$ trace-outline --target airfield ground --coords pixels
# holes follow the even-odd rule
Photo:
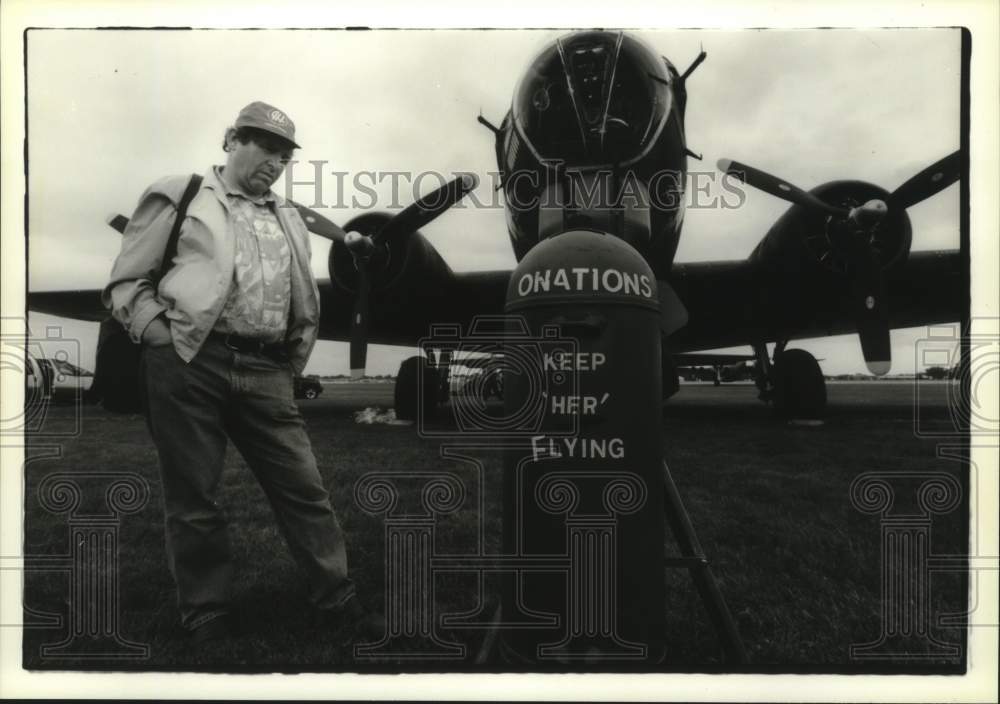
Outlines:
[[[961,671],[962,657],[928,657],[917,648],[909,658],[882,661],[850,658],[850,645],[876,640],[882,625],[880,519],[852,506],[849,491],[852,481],[864,472],[946,471],[964,481],[963,464],[936,456],[942,439],[922,437],[929,431],[938,435],[951,429],[954,387],[946,382],[829,383],[829,417],[822,427],[795,427],[776,421],[749,384],[685,384],[664,410],[664,447],[667,461],[746,646],[753,671]],[[26,556],[58,556],[68,552],[68,518],[40,507],[38,485],[52,472],[83,473],[135,473],[147,481],[152,494],[142,509],[121,519],[119,530],[120,634],[130,641],[149,645],[149,657],[129,660],[42,657],[41,648],[65,639],[67,625],[45,625],[43,612],[66,615],[69,584],[66,572],[28,570],[25,586],[26,627],[23,659],[33,669],[444,671],[470,669],[484,632],[441,629],[442,637],[468,646],[465,660],[357,663],[345,636],[322,629],[305,603],[305,587],[273,521],[266,499],[235,451],[229,451],[219,499],[231,522],[232,545],[239,567],[234,590],[245,637],[196,650],[180,633],[172,586],[162,546],[162,516],[155,456],[142,417],[113,415],[93,406],[55,405],[48,409],[41,434],[28,437],[25,475]],[[440,456],[440,440],[420,439],[412,426],[355,424],[354,412],[365,407],[391,408],[391,383],[327,383],[320,399],[301,403],[324,477],[348,538],[353,574],[368,604],[380,609],[384,593],[383,518],[361,511],[352,490],[362,475],[377,470],[456,469]],[[668,575],[668,670],[724,671],[713,631],[686,573],[672,569]],[[471,552],[481,529],[487,552],[499,550],[501,453],[482,451],[483,488],[468,474],[470,493],[463,508],[441,520],[437,535],[439,552]],[[929,601],[931,633],[937,640],[961,645],[964,632],[937,619],[964,609],[966,586],[962,573],[933,574]],[[934,518],[931,551],[937,555],[965,552],[967,515],[964,506]],[[441,613],[476,608],[475,584],[467,574],[440,577],[435,593]],[[475,510],[480,491],[487,510],[484,522]],[[88,500],[103,501],[101,487]],[[488,669],[510,669],[494,662]]]

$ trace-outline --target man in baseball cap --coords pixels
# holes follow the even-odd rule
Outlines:
[[[347,627],[370,640],[384,635],[384,619],[364,609],[348,572],[346,541],[333,509],[294,396],[294,375],[302,373],[319,333],[319,292],[311,270],[309,234],[299,212],[271,190],[297,147],[294,122],[279,108],[257,101],[244,107],[224,135],[225,164],[210,167],[200,179],[186,175],[163,178],[147,190],[128,226],[104,299],[135,342],[141,342],[144,400],[149,429],[159,455],[165,513],[168,562],[176,583],[180,621],[197,643],[231,637],[242,621],[234,617],[231,587],[240,556],[229,548],[227,520],[217,500],[228,442],[238,448],[269,499],[291,551],[307,576],[310,599],[323,623],[338,629]],[[155,277],[181,203],[190,196],[168,276]]]

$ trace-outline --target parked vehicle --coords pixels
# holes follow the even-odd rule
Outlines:
[[[94,377],[93,373],[64,360],[52,358],[38,358],[28,355],[26,359],[25,370],[26,398],[37,397],[48,399],[72,399],[79,395],[85,397],[93,385]]]

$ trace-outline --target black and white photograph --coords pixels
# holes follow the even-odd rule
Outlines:
[[[67,674],[87,675],[86,697],[180,673],[207,697],[217,675],[249,675],[249,697],[297,685],[282,674],[355,675],[353,696],[433,697],[472,674],[502,698],[941,698],[980,702],[996,696],[998,371],[996,171],[996,72],[996,34],[956,19],[769,22],[752,23],[622,18],[617,26],[568,18],[545,29],[481,23],[336,22],[327,14],[295,19],[94,19],[39,16],[4,34],[4,279],[3,329],[2,660],[22,688],[70,697],[44,684]],[[701,675],[697,695],[669,689],[676,675]],[[768,675],[740,690],[731,675]],[[346,696],[340,691],[306,688],[298,696]]]

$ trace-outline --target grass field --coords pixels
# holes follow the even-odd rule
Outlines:
[[[915,436],[912,386],[907,383],[829,384],[830,414],[820,427],[793,427],[775,421],[755,397],[753,386],[688,384],[665,409],[664,446],[666,459],[745,643],[752,671],[961,670],[962,657],[913,657],[887,661],[851,660],[849,646],[877,638],[882,621],[880,518],[856,510],[848,493],[853,479],[866,471],[947,472],[965,482],[962,464],[936,457],[937,442]],[[149,645],[149,657],[127,660],[42,657],[40,648],[64,639],[68,625],[44,625],[44,613],[67,616],[69,582],[67,572],[32,568],[25,576],[24,664],[34,669],[299,670],[469,670],[485,632],[442,628],[444,638],[467,645],[465,660],[358,664],[345,634],[324,631],[306,603],[303,579],[282,541],[263,494],[234,450],[227,457],[220,499],[230,521],[233,547],[240,569],[234,586],[244,637],[195,650],[179,629],[173,589],[164,554],[156,460],[142,417],[110,415],[99,408],[83,406],[79,433],[69,438],[28,438],[25,486],[25,555],[56,558],[69,552],[68,517],[40,507],[38,485],[52,472],[134,473],[145,479],[152,493],[143,509],[122,518],[119,528],[120,633],[130,641]],[[328,384],[321,399],[302,403],[319,464],[347,537],[354,578],[369,605],[380,608],[384,593],[384,529],[381,518],[361,511],[352,490],[360,477],[373,470],[457,469],[440,456],[439,442],[418,438],[413,427],[354,424],[353,411],[366,406],[392,406],[390,384]],[[685,571],[668,571],[668,670],[725,671],[714,633]],[[487,552],[499,550],[501,455],[482,451],[485,485],[469,495],[461,509],[441,520],[436,540],[440,552],[474,552],[479,522],[476,501],[485,503],[484,539]],[[931,634],[940,641],[963,644],[962,630],[938,625],[936,618],[965,609],[966,582],[962,573],[934,574],[930,594]],[[967,551],[967,513],[962,506],[933,519],[931,553],[956,554]],[[469,575],[441,576],[435,585],[439,614],[477,607]],[[921,386],[920,427],[940,430],[950,426],[947,384]],[[66,405],[49,408],[47,431],[70,433],[78,410]],[[84,491],[80,512],[103,501],[105,483],[80,477]],[[47,445],[62,448],[60,458],[44,458]],[[486,669],[511,669],[493,661]]]

